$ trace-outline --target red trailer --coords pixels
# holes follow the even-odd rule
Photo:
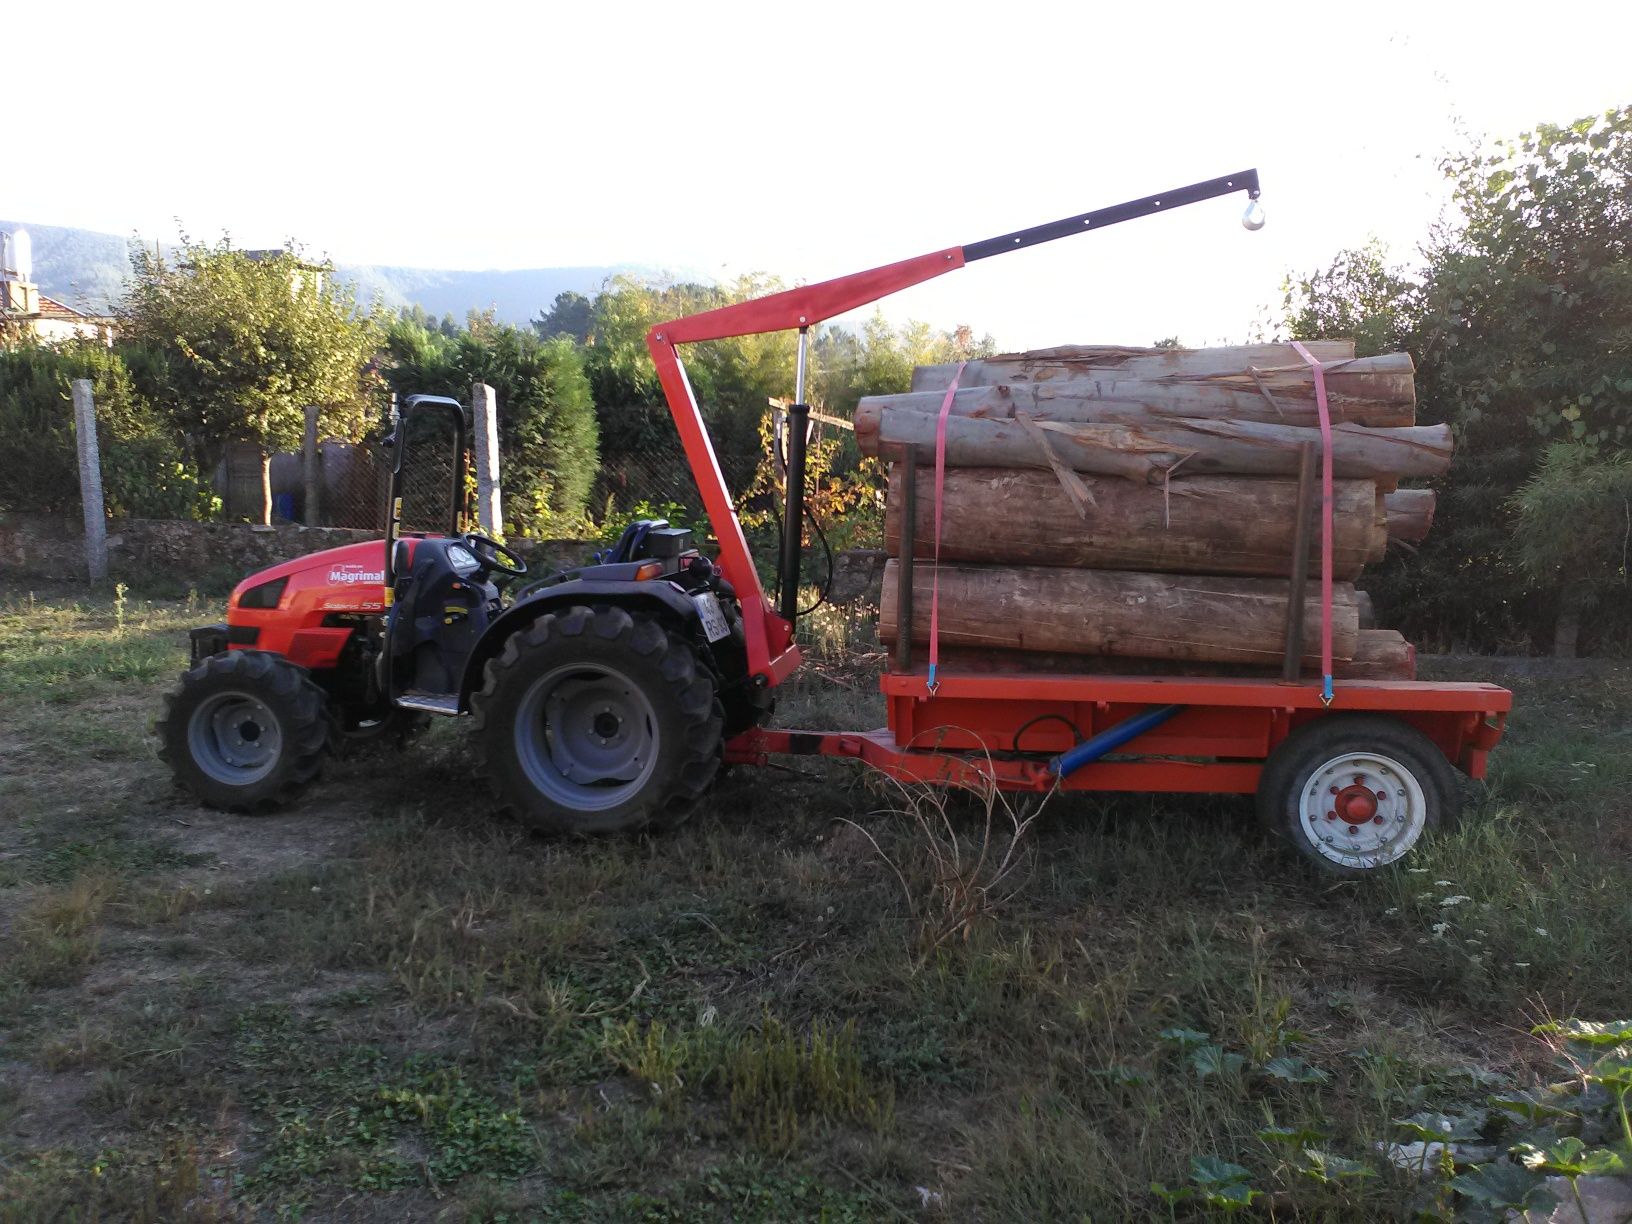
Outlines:
[[[904,781],[1035,790],[1255,793],[1265,827],[1288,838],[1320,867],[1342,874],[1362,873],[1399,860],[1429,828],[1453,821],[1461,802],[1453,767],[1481,779],[1511,705],[1511,692],[1492,684],[1332,680],[1328,642],[1324,677],[1310,682],[1297,677],[1301,624],[1290,617],[1286,680],[978,673],[914,665],[904,650],[879,680],[889,708],[886,728],[829,733],[750,728],[725,744],[727,762],[760,764],[776,753],[855,758]],[[742,600],[750,671],[768,688],[782,684],[800,664],[794,636],[802,506],[805,353],[811,326],[982,258],[1232,193],[1248,192],[1248,229],[1262,225],[1257,171],[1251,170],[1036,227],[665,323],[650,329],[648,345],[720,549],[720,564]],[[791,407],[780,608],[766,597],[678,351],[686,343],[794,329],[800,334],[795,402]],[[1328,449],[1321,533],[1329,624],[1331,535]],[[912,546],[902,543],[902,595],[910,593]],[[1302,565],[1289,559],[1297,607],[1301,604]]]

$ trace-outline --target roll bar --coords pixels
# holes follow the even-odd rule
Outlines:
[[[456,444],[449,498],[449,535],[458,533],[466,496],[466,458],[467,436],[465,410],[459,402],[449,397],[415,394],[406,398],[399,412],[394,395],[391,410],[392,431],[385,442],[391,449],[391,463],[386,518],[384,576],[385,603],[388,608],[393,600],[395,544],[400,535],[402,509],[401,480],[406,453],[407,420],[422,412],[446,412],[455,424]]]

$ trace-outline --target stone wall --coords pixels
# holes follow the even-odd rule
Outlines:
[[[128,582],[142,589],[195,587],[207,593],[223,592],[246,575],[290,559],[334,547],[380,538],[378,531],[342,528],[310,528],[289,524],[269,526],[165,520],[112,519],[108,526],[110,580]],[[76,582],[85,580],[82,528],[74,521],[46,516],[0,514],[0,577]],[[858,600],[877,607],[885,554],[872,550],[855,550],[835,555],[831,602],[846,603]],[[599,543],[593,541],[516,539],[509,542],[537,575],[587,562]],[[819,567],[805,579],[824,577]]]

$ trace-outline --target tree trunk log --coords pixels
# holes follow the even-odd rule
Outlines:
[[[1362,629],[1358,632],[1355,657],[1345,662],[1333,663],[1336,677],[1344,679],[1386,680],[1414,680],[1416,675],[1416,650],[1398,631],[1386,629]]]
[[[1319,423],[1312,380],[1306,366],[1301,372],[1283,369],[1261,372],[1256,380],[1249,376],[1220,376],[1203,379],[1143,380],[1113,377],[963,386],[954,394],[951,411],[957,415],[1009,419],[1022,411],[1040,420],[1110,422],[1132,424],[1167,418],[1225,418],[1312,427]],[[1415,423],[1413,375],[1408,355],[1400,354],[1402,368],[1391,370],[1368,367],[1346,375],[1335,372],[1327,377],[1330,420],[1380,427],[1410,426]],[[945,390],[863,397],[861,407],[939,413]],[[1387,360],[1376,358],[1347,363],[1349,369]]]
[[[1296,481],[1213,477],[1174,481],[1170,488],[1102,477],[1082,480],[1092,500],[1085,521],[1052,472],[989,468],[953,468],[944,473],[940,554],[943,560],[1213,574],[1282,577],[1289,573],[1297,498]],[[1382,559],[1388,542],[1373,482],[1341,480],[1334,487],[1334,571],[1341,580],[1353,580],[1365,565]],[[915,556],[935,556],[934,471],[926,466],[918,468]],[[901,465],[892,466],[885,524],[885,546],[891,555],[899,555],[904,493]]]
[[[1124,378],[1210,377],[1216,375],[1238,375],[1252,367],[1260,370],[1304,364],[1289,343],[1264,344],[1193,349],[1147,348],[1115,346],[1064,346],[1003,355],[967,363],[960,385],[967,386],[1060,379],[1103,375]],[[916,367],[911,390],[944,392],[958,366],[954,363]],[[1355,358],[1353,340],[1309,340],[1304,345],[1320,362],[1327,363]]]
[[[943,563],[939,568],[940,641],[949,646],[1267,665],[1276,662],[1283,653],[1288,583],[1271,579],[1202,577],[1038,567],[985,567]],[[1354,654],[1358,630],[1353,586],[1340,583],[1333,588],[1334,656],[1348,660]],[[914,640],[927,642],[935,567],[926,565],[914,572]],[[898,560],[886,564],[879,629],[881,641],[890,646],[896,637],[895,589]],[[1305,641],[1318,644],[1321,635],[1319,596],[1305,603]]]
[[[1036,421],[1060,459],[1073,470],[1152,481],[1182,464],[1179,474],[1295,475],[1300,447],[1306,442],[1320,443],[1319,430],[1239,420],[1161,419],[1137,425]],[[1371,479],[1391,487],[1401,478],[1440,475],[1449,467],[1453,444],[1448,424],[1379,430],[1347,424],[1332,427],[1334,473],[1340,479]],[[1049,458],[1022,422],[957,416],[946,421],[946,462],[955,467],[1049,468]],[[938,418],[932,413],[863,407],[858,408],[854,424],[860,452],[899,461],[904,445],[916,443],[934,453]]]
[[[1064,675],[1189,676],[1227,676],[1268,679],[1279,679],[1280,666],[1109,657],[943,646],[940,659],[942,672],[984,674],[1007,673]],[[1339,679],[1415,680],[1415,649],[1396,632],[1389,630],[1359,631],[1354,660],[1333,662]],[[1304,680],[1312,681],[1318,678],[1318,659],[1304,669]]]
[[[1431,528],[1436,507],[1436,492],[1426,489],[1397,489],[1384,495],[1387,533],[1390,540],[1415,544],[1423,541]]]

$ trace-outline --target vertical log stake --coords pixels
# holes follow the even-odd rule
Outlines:
[[[904,446],[902,465],[902,496],[897,598],[898,624],[907,628],[897,634],[895,670],[902,673],[911,671],[913,663],[912,657],[913,591],[916,538],[916,489],[919,449],[915,443]]]
[[[1282,679],[1285,683],[1298,683],[1302,668],[1305,590],[1307,586],[1311,524],[1315,501],[1316,447],[1313,443],[1305,443],[1300,446],[1297,496],[1290,568],[1285,635],[1286,643]]]

